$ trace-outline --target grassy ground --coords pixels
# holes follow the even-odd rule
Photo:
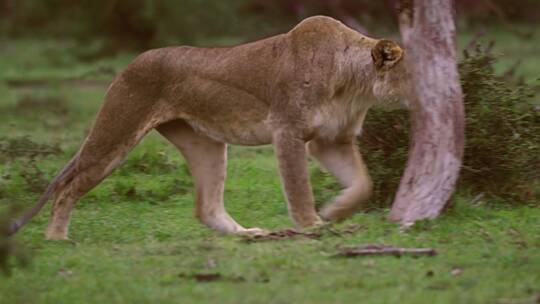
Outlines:
[[[130,155],[124,166],[78,203],[71,227],[71,242],[44,242],[42,233],[48,220],[48,207],[16,237],[32,256],[32,264],[27,268],[16,267],[11,278],[0,277],[0,303],[194,303],[211,302],[234,303],[347,303],[351,302],[376,303],[536,303],[540,290],[540,209],[529,206],[496,205],[481,199],[471,203],[472,198],[462,194],[455,198],[455,208],[435,222],[423,223],[405,233],[386,221],[387,210],[378,210],[365,214],[358,214],[335,229],[354,223],[363,227],[354,234],[335,235],[326,231],[320,239],[301,238],[249,244],[236,237],[218,235],[201,226],[193,217],[192,183],[183,160],[175,150],[156,134],[151,134]],[[73,54],[70,43],[23,41],[0,42],[0,138],[5,141],[27,137],[33,142],[45,144],[39,148],[52,151],[47,156],[0,155],[0,207],[16,201],[28,206],[34,203],[46,183],[77,150],[101,102],[106,86],[100,85],[129,60],[130,54],[94,63],[80,63]],[[269,147],[253,148],[231,147],[225,198],[228,210],[242,225],[278,229],[290,227],[272,152]],[[434,257],[333,258],[341,245],[386,244],[409,247],[434,247],[440,253]],[[540,63],[532,58],[539,50],[537,40],[524,41],[509,33],[500,32],[498,49],[505,55],[501,68],[524,56],[527,61],[521,71],[530,81],[539,75]],[[311,164],[317,201],[324,202],[334,195],[336,187],[329,176]],[[205,282],[201,280],[204,274],[214,276],[217,280]],[[23,147],[36,148],[27,142]]]

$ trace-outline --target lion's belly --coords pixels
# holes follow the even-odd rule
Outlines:
[[[239,85],[227,81],[203,77],[203,74],[196,77],[191,77],[186,79],[171,92],[169,101],[173,106],[175,111],[179,113],[180,118],[184,119],[196,132],[203,134],[217,141],[240,145],[262,145],[271,143],[271,131],[265,123],[269,112],[269,105],[252,93],[244,89]]]
[[[270,131],[264,122],[249,122],[243,121],[231,123],[217,123],[219,124],[197,121],[188,121],[191,127],[197,132],[220,142],[238,145],[251,146],[270,144],[272,136]]]

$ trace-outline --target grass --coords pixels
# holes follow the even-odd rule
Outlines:
[[[269,303],[494,303],[536,303],[540,290],[540,209],[533,206],[515,206],[482,200],[471,203],[475,194],[456,195],[454,208],[437,221],[421,223],[410,231],[400,232],[399,227],[386,221],[387,210],[382,209],[356,215],[336,228],[355,223],[363,226],[357,233],[338,236],[327,232],[319,239],[300,238],[249,244],[236,237],[219,235],[201,226],[193,216],[193,186],[183,160],[175,149],[153,132],[131,153],[123,167],[79,202],[73,217],[70,236],[73,242],[51,242],[43,240],[43,231],[47,223],[50,205],[15,237],[33,257],[28,268],[15,267],[11,277],[0,277],[0,303]],[[34,142],[60,148],[61,152],[35,158],[35,163],[27,157],[0,158],[0,206],[17,201],[28,207],[35,202],[42,188],[78,149],[101,102],[106,86],[66,82],[61,79],[84,78],[99,82],[109,79],[111,75],[102,72],[104,66],[118,71],[132,55],[125,55],[95,63],[81,63],[74,59],[51,60],[40,55],[40,50],[47,50],[52,57],[61,58],[66,45],[55,42],[16,41],[0,45],[0,138],[27,137]],[[251,148],[231,147],[225,201],[230,214],[245,226],[278,229],[291,227],[283,199],[273,153],[270,147]],[[412,258],[408,257],[346,258],[332,257],[341,245],[388,244],[407,247],[433,247],[440,253],[434,257]],[[538,41],[524,41],[503,32],[497,34],[504,43],[498,46],[507,56],[504,62],[508,64],[522,56],[517,50],[538,50]],[[336,185],[327,174],[310,164],[317,202],[324,202],[336,193]],[[540,69],[538,62],[530,59],[521,71],[532,80]],[[216,281],[202,282],[192,276],[203,274],[220,274]],[[32,84],[28,86],[13,86],[14,81]],[[36,85],[36,79],[47,83]]]

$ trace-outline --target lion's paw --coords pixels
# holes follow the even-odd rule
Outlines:
[[[256,228],[247,228],[239,231],[235,234],[241,235],[252,236],[264,236],[269,234],[271,232],[269,231],[264,229],[258,228],[254,227]]]

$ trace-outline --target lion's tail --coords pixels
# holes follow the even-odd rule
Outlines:
[[[37,214],[45,205],[49,201],[50,197],[54,194],[60,184],[70,179],[75,175],[76,169],[76,165],[78,162],[79,157],[79,153],[77,153],[60,172],[52,181],[48,186],[46,190],[41,196],[36,204],[18,219],[14,220],[9,224],[8,230],[8,237],[14,234]]]

